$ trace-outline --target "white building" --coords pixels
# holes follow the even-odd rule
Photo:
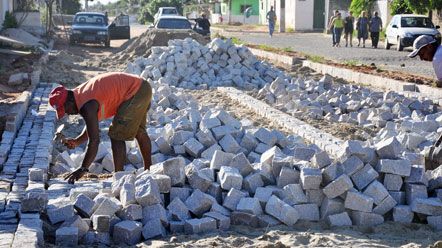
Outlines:
[[[13,12],[14,0],[0,0],[0,30],[3,26],[3,23],[5,18],[5,14],[7,10],[8,11],[11,13]]]

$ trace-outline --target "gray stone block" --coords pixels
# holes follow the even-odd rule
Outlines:
[[[215,231],[217,228],[217,223],[215,219],[207,217],[203,217],[205,218],[197,219],[193,219],[187,220],[185,221],[184,230],[186,234],[198,234],[210,232]]]
[[[221,214],[225,216],[230,216],[230,211],[226,208],[216,203],[214,203],[214,205],[213,203],[210,211],[212,212],[216,212]]]
[[[210,187],[209,188],[206,193],[210,195],[215,198],[216,202],[218,203],[222,203],[223,197],[223,191],[219,183],[212,183]]]
[[[364,212],[372,212],[373,204],[373,198],[357,192],[353,192],[349,191],[346,196],[344,204],[345,208]]]
[[[48,203],[48,197],[47,193],[43,192],[31,192],[33,191],[26,193],[25,197],[21,200],[21,212],[41,212],[45,211]]]
[[[190,164],[186,166],[185,173],[190,185],[193,189],[197,189],[203,192],[206,192],[211,185],[213,181],[209,179],[211,178],[207,178],[205,174],[201,173],[200,172],[195,165],[191,164]]]
[[[162,221],[163,225],[167,226],[168,222],[167,214],[165,208],[160,204],[154,204],[156,205],[152,205],[144,207],[143,206],[142,213],[143,215],[142,222],[144,226],[148,221],[156,219],[160,219]]]
[[[254,228],[258,228],[259,226],[259,221],[258,216],[249,213],[237,211],[233,211],[230,216],[231,225],[239,225],[246,226]]]
[[[442,167],[440,166],[435,169],[436,170],[431,171],[427,174],[429,182],[428,183],[429,190],[433,190],[435,189],[442,188]]]
[[[162,162],[162,169],[163,173],[171,178],[171,182],[172,186],[184,186],[185,182],[186,175],[185,174],[185,162],[184,158],[180,157],[175,157]]]
[[[172,187],[170,191],[170,201],[173,201],[174,198],[178,198],[183,202],[185,202],[190,195],[192,191],[192,189],[183,187],[184,188],[178,187]]]
[[[208,129],[204,130],[202,129],[198,131],[195,136],[197,138],[200,143],[207,147],[213,146],[216,142],[216,141],[211,132]]]
[[[358,156],[352,155],[344,161],[342,163],[343,172],[348,175],[351,176],[356,172],[364,167],[364,162],[357,157]]]
[[[322,171],[323,179],[324,184],[328,184],[330,183],[343,174],[343,172],[342,165],[339,163],[333,163],[330,165],[325,167],[320,171]]]
[[[264,228],[266,228],[276,226],[281,224],[281,222],[275,218],[269,215],[265,214],[261,215],[256,217],[258,217],[259,227]]]
[[[159,237],[165,237],[166,235],[166,231],[160,219],[155,219],[147,221],[142,230],[142,234],[144,238],[146,240]]]
[[[119,244],[134,245],[140,242],[141,241],[142,229],[142,225],[140,222],[125,220],[127,221],[122,221],[117,224],[114,226],[113,235],[113,239],[116,244]]]
[[[401,176],[392,174],[385,174],[384,177],[383,183],[386,189],[390,191],[400,191],[400,190],[402,187],[403,181]]]
[[[418,184],[422,184],[428,186],[428,180],[427,176],[425,172],[425,168],[417,165],[413,165],[411,169],[410,176],[405,178],[404,182],[405,181],[407,183]]]
[[[230,222],[231,224],[230,218],[221,214],[217,212],[209,212],[202,215],[205,217],[209,217],[215,219],[217,224],[217,229],[222,230],[224,231],[229,229],[230,227]]]
[[[129,205],[124,207],[119,211],[117,212],[117,216],[123,220],[131,220],[138,221],[142,219],[143,217],[142,211],[142,207],[139,205],[135,204],[131,204]]]
[[[90,198],[91,199],[93,199],[98,195],[99,191],[97,188],[91,187],[80,187],[76,188],[72,188],[70,191],[69,198],[71,201],[75,201],[75,200],[79,194],[84,194]]]
[[[392,209],[397,205],[397,203],[394,199],[394,198],[389,195],[387,197],[378,204],[377,205],[373,210],[373,212],[378,214],[383,215],[390,211]]]
[[[406,205],[399,205],[393,208],[393,221],[403,223],[411,223],[413,220],[414,214],[412,211],[410,206]]]
[[[196,158],[198,158],[202,152],[203,152],[205,147],[199,141],[194,138],[190,138],[192,139],[187,140],[184,144],[185,149],[187,153],[188,154],[193,157]]]
[[[74,207],[77,212],[83,217],[85,217],[87,218],[91,216],[93,212],[94,204],[95,206],[94,201],[84,194],[79,194],[81,195],[78,195],[74,203]]]
[[[277,141],[277,136],[267,129],[265,128],[259,128],[254,134],[254,135],[257,139],[263,143],[264,143],[271,147],[275,145]]]
[[[357,211],[353,211],[351,214],[352,220],[354,225],[360,226],[371,227],[382,224],[384,222],[384,218],[383,216],[378,214],[365,212]]]
[[[235,154],[223,152],[224,151],[215,151],[210,163],[210,168],[215,170],[219,170],[222,166],[229,166]]]
[[[295,184],[299,183],[301,177],[299,171],[298,171],[295,169],[285,166],[283,167],[282,167],[278,177],[276,180],[279,188],[283,188],[287,185],[291,184]]]
[[[147,206],[156,204],[161,203],[160,191],[158,185],[154,179],[149,174],[145,174],[147,175],[144,175],[135,182],[135,197],[137,202],[144,207]]]
[[[397,205],[405,205],[406,203],[406,196],[405,192],[401,191],[389,191],[390,196],[392,196],[394,200],[399,204]]]
[[[255,192],[254,197],[258,199],[262,207],[265,207],[265,205],[272,195],[273,193],[273,189],[269,188],[262,187],[258,187]]]
[[[227,190],[229,190],[233,188],[240,190],[242,187],[243,178],[240,173],[238,169],[230,167],[224,166],[222,166],[218,174],[218,178],[222,189]]]
[[[62,222],[74,216],[74,210],[73,205],[68,201],[63,200],[65,199],[60,199],[57,203],[58,204],[51,206],[50,204],[47,209],[47,214],[49,219],[52,224],[56,224],[57,223]]]
[[[289,184],[283,188],[285,198],[283,199],[287,204],[291,205],[307,203],[308,201],[308,199],[303,190],[300,184]]]
[[[173,234],[184,233],[184,228],[185,222],[183,221],[171,221],[169,226],[170,230],[171,233]]]
[[[315,189],[313,190],[306,190],[306,195],[308,199],[308,202],[313,203],[314,203],[319,206],[321,206],[322,203],[325,196],[322,190],[323,189]]]
[[[255,215],[259,215],[263,213],[263,212],[262,208],[258,199],[256,198],[244,197],[246,198],[241,198],[236,208],[237,211],[244,212]]]
[[[317,153],[316,153],[313,157],[311,161],[313,166],[314,166],[321,169],[331,164],[331,162],[332,162],[327,153],[328,152],[322,151]]]
[[[80,241],[86,234],[89,229],[89,226],[87,222],[79,216],[78,215],[74,215],[74,216],[66,220],[60,227],[73,227],[78,228],[78,237]],[[32,228],[31,224],[27,227]],[[24,221],[22,220],[20,223],[21,223]]]
[[[312,159],[316,152],[315,150],[310,148],[304,147],[295,147],[293,151],[293,157],[299,160],[305,161],[309,161]]]
[[[373,181],[378,178],[379,174],[376,171],[370,164],[366,164],[363,168],[355,172],[351,177],[355,186],[358,188],[356,189],[362,190]]]
[[[98,232],[109,232],[110,228],[110,216],[106,215],[94,215],[92,219],[92,221],[93,229],[97,231]]]
[[[76,247],[78,244],[78,238],[79,240],[78,233],[78,228],[74,227],[63,227],[56,230],[56,245],[62,247]]]
[[[376,205],[378,205],[389,195],[387,189],[378,181],[373,181],[364,191],[363,193],[366,195],[371,197]]]
[[[159,189],[160,193],[169,193],[169,192],[171,188],[171,179],[169,176],[160,174],[152,174],[151,176],[157,184]]]
[[[213,144],[213,145],[206,149],[201,153],[201,158],[208,159],[206,160],[211,160],[213,157],[215,152],[218,151],[222,151],[222,147],[217,144]]]
[[[229,166],[235,168],[239,170],[240,174],[244,177],[245,177],[251,173],[253,172],[253,168],[250,163],[246,156],[245,157],[244,153],[240,153],[238,154],[232,158],[232,160]]]
[[[171,219],[175,221],[184,221],[191,218],[189,211],[187,207],[179,198],[176,198],[172,200],[172,202],[168,205],[167,209],[169,210],[169,215],[171,215]]]
[[[405,186],[405,189],[406,201],[408,205],[411,205],[413,201],[419,198],[424,198],[424,199],[428,198],[427,187],[424,185],[412,184],[408,184],[408,182]]]
[[[120,191],[120,198],[119,198],[121,202],[124,207],[129,205],[132,204],[136,203],[135,194],[135,185],[133,184],[127,183],[123,185]]]
[[[117,205],[117,203],[109,198],[105,198],[98,206],[94,212],[93,215],[106,215],[111,216],[121,209],[121,206]]]
[[[380,159],[376,169],[380,172],[393,174],[408,177],[411,173],[411,164],[409,160],[400,159],[396,160],[386,159]]]
[[[416,213],[434,216],[437,216],[442,215],[442,202],[440,199],[436,198],[429,198],[425,199],[421,198],[418,198],[413,201],[411,205],[412,211]]]
[[[427,221],[430,226],[437,231],[441,231],[442,229],[442,215],[440,216],[427,216]]]
[[[394,137],[392,137],[387,139],[383,140],[375,145],[376,152],[380,159],[395,159],[400,153],[402,149],[401,145],[398,140]]]
[[[244,178],[242,188],[248,191],[250,195],[251,194],[254,194],[257,188],[264,186],[264,183],[260,174],[258,173],[253,173]]]
[[[224,199],[223,206],[226,208],[232,210],[230,211],[235,211],[238,204],[241,198],[247,197],[246,193],[240,191],[234,188],[232,188],[228,193]]]
[[[319,189],[320,185],[322,181],[322,175],[320,169],[314,168],[309,168],[303,167],[305,168],[301,168],[301,171],[300,176],[302,188],[305,190],[314,189]]]
[[[353,187],[353,184],[350,178],[345,174],[343,174],[336,179],[332,182],[327,185],[323,190],[324,194],[329,198],[334,198],[346,192]]]
[[[319,221],[320,217],[319,209],[318,205],[314,204],[302,204],[298,205],[294,205],[293,207],[299,214],[299,218],[300,220],[315,221]]]
[[[347,212],[341,212],[343,213],[335,214],[327,216],[327,223],[331,226],[350,226],[352,225],[352,221],[350,218],[350,217]]]
[[[209,195],[206,194],[197,189],[195,190],[194,190],[190,197],[185,201],[185,204],[189,210],[191,212],[197,216],[199,217],[203,215],[204,213],[209,211],[211,207],[213,202]]]
[[[299,214],[296,209],[295,209],[282,201],[275,196],[272,196],[267,203],[265,208],[265,212],[270,215],[287,225],[290,226],[294,225],[298,220],[299,218]]]
[[[239,152],[241,148],[234,138],[229,134],[227,134],[219,141],[219,145],[222,147],[225,152],[235,154]]]

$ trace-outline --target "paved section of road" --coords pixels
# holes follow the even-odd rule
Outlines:
[[[411,59],[406,56],[412,49],[407,47],[403,52],[396,51],[394,46],[389,50],[383,49],[384,43],[378,45],[382,48],[375,49],[371,48],[371,42],[367,40],[366,48],[357,47],[357,40],[354,38],[353,47],[344,47],[346,41],[341,41],[341,48],[332,47],[331,36],[318,33],[305,33],[283,34],[277,34],[270,38],[267,34],[263,33],[232,32],[224,34],[231,37],[236,37],[248,43],[257,44],[264,44],[270,46],[281,48],[285,48],[289,47],[296,51],[302,52],[306,54],[320,56],[340,62],[357,61],[364,64],[369,64],[373,63],[377,66],[383,69],[407,72],[413,74],[421,75],[435,79],[435,75],[432,66],[430,62],[421,61],[417,58]]]

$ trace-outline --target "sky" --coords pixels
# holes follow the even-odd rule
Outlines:
[[[92,5],[99,1],[103,4],[108,4],[110,2],[116,2],[119,0],[94,0],[93,2],[89,2],[89,5]],[[82,5],[83,7],[84,5],[84,0],[80,0],[80,1]]]

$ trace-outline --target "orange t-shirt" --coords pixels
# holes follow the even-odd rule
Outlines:
[[[130,74],[112,72],[99,75],[78,86],[72,90],[74,94],[75,99],[78,110],[86,103],[91,100],[95,100],[99,102],[98,120],[103,120],[112,117],[116,114],[119,107],[123,102],[134,96],[140,87],[143,78]]]

